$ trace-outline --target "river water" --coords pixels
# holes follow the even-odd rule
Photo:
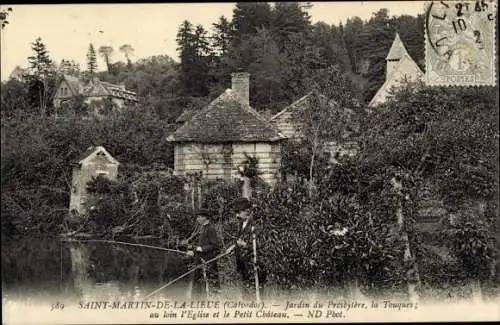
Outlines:
[[[97,242],[75,241],[70,242],[57,239],[23,239],[23,240],[2,241],[2,290],[3,300],[39,300],[58,297],[65,299],[72,298],[76,300],[106,299],[139,299],[187,271],[189,266],[185,255],[148,248]],[[161,297],[176,298],[185,298],[188,279],[183,279],[161,291]],[[136,243],[165,247],[161,241],[149,240]]]

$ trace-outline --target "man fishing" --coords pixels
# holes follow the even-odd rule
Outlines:
[[[259,284],[259,292],[262,297],[263,291],[263,285],[265,285],[267,273],[262,263],[260,263],[257,259],[254,243],[255,239],[253,225],[253,221],[250,214],[251,202],[246,198],[240,198],[233,203],[233,210],[240,221],[240,227],[235,251],[236,259],[236,267],[237,271],[240,275],[243,284],[242,293],[244,300],[252,300],[256,298],[256,280],[255,271],[257,271],[257,280]]]
[[[194,264],[198,265],[217,256],[220,252],[221,244],[215,228],[211,221],[212,216],[207,209],[200,209],[197,213],[197,217],[196,221],[198,230],[198,240],[195,248],[187,252],[189,256],[194,257]],[[204,267],[197,270],[193,273],[192,282],[193,280],[193,293],[196,297],[207,296],[207,289],[215,293],[220,293],[220,284],[218,266],[217,261],[213,261]],[[182,244],[188,244],[188,241],[195,236],[191,236],[188,240],[184,240]]]

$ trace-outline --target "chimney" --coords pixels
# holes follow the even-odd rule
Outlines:
[[[237,72],[231,74],[232,80],[232,91],[237,94],[240,98],[242,103],[246,105],[249,105],[249,80],[250,74],[245,72]]]

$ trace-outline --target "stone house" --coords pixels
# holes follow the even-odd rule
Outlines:
[[[90,147],[76,159],[73,166],[72,177],[72,185],[71,190],[69,211],[73,214],[76,212],[81,215],[86,213],[84,206],[84,204],[88,198],[87,189],[87,183],[94,177],[102,176],[115,181],[117,178],[119,162],[102,146],[97,146],[95,147]]]
[[[125,104],[138,103],[137,97],[135,92],[126,89],[124,84],[114,84],[102,81],[95,77],[91,81],[86,82],[76,77],[64,74],[58,86],[53,100],[53,104],[56,109],[59,109],[64,102],[69,100],[75,96],[82,95],[84,98],[87,104],[109,98],[115,105],[120,110]]]
[[[410,56],[400,38],[397,32],[386,59],[386,80],[376,93],[368,105],[370,107],[374,107],[385,102],[390,95],[390,92],[393,87],[399,87],[405,82],[410,82],[423,81],[424,74],[417,64]]]
[[[186,176],[195,172],[202,173],[205,179],[223,179],[228,180],[239,177],[238,169],[246,159],[246,155],[257,158],[262,179],[271,185],[280,178],[279,172],[281,164],[281,144],[284,138],[274,126],[249,105],[249,73],[232,73],[232,88],[228,89],[205,107],[198,111],[172,134],[167,139],[175,144],[174,149],[174,174]]]

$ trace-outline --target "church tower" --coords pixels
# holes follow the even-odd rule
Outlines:
[[[424,73],[410,56],[400,38],[399,34],[397,33],[388,54],[386,58],[386,80],[369,103],[369,107],[374,107],[385,102],[390,95],[392,87],[400,87],[402,83],[419,81],[423,80]]]
[[[396,67],[405,55],[409,56],[409,55],[403,43],[402,42],[398,33],[396,35],[388,54],[386,58],[386,80],[388,80],[393,72],[394,72]]]

